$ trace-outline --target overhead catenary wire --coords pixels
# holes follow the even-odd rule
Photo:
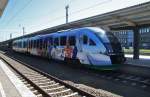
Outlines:
[[[15,9],[16,6],[16,2],[17,0],[14,1],[14,5],[12,6],[13,9]],[[6,17],[6,14],[3,14],[3,17]],[[9,12],[9,14],[12,13],[13,11]],[[4,21],[2,20],[3,23]],[[2,18],[2,19],[4,19]],[[7,5],[8,6],[8,5]]]
[[[109,2],[113,0],[103,0],[105,1],[101,2],[98,3],[85,8],[72,12],[71,15],[81,12],[86,10],[91,9],[93,8],[101,5]]]
[[[75,11],[69,14],[71,15],[68,16],[71,16],[75,14],[77,14],[84,11],[89,9],[94,8],[101,5],[109,2],[113,0],[105,0],[102,2],[100,2],[85,8]],[[65,15],[61,16],[60,16],[47,21],[46,21],[42,23],[47,23],[57,21],[61,19],[64,19],[65,17]],[[28,28],[30,28],[41,25],[42,24],[37,24],[39,25],[34,25],[30,27]],[[70,4],[72,2],[67,3]]]
[[[6,24],[7,27],[16,17],[18,15],[32,2],[32,0],[30,0],[20,9],[10,18]]]
[[[52,14],[58,13],[58,11],[63,10],[65,10],[61,8],[63,7],[59,8],[61,7],[58,8],[58,7],[54,9],[47,12],[46,14],[38,16],[39,17],[31,17],[27,18],[27,20],[31,20],[37,18],[46,18],[44,17]],[[68,0],[70,1],[66,4],[68,5],[72,4],[74,2],[78,0]],[[65,3],[64,7],[66,5]],[[60,17],[62,17],[61,15]],[[57,16],[56,18],[58,18]]]
[[[70,16],[75,15],[73,14],[77,14],[86,10],[96,7],[100,5],[108,2],[112,0],[105,0],[105,1],[97,3],[88,7],[75,11],[71,13],[70,12]],[[63,16],[59,16],[50,20],[48,20],[44,22],[38,24],[38,25],[34,25],[30,27],[27,28],[32,28],[37,26],[41,26],[40,25],[43,24],[56,21],[63,19],[65,19],[65,15],[61,15]],[[17,10],[17,13],[11,18],[13,19],[22,12],[31,2],[33,0],[28,1],[18,12]],[[9,23],[13,20],[9,19],[11,20],[6,24],[9,25]],[[69,0],[71,1],[67,4],[71,4],[73,1]],[[19,14],[19,12],[20,12],[20,13]],[[14,18],[13,18],[13,17],[14,17]]]

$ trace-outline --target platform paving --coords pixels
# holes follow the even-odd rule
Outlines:
[[[21,79],[20,81],[18,77],[17,79],[17,76],[8,68],[7,64],[5,64],[1,59],[0,62],[0,97],[36,97],[21,81]]]
[[[147,55],[143,56],[145,55],[140,55],[140,58],[138,59],[133,59],[133,55],[125,55],[125,56],[127,59],[126,63],[128,64],[140,66],[146,67],[150,67],[150,56],[145,56]]]

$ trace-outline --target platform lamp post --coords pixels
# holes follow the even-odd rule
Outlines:
[[[67,5],[65,6],[66,12],[66,23],[68,23],[68,13],[69,5]]]
[[[23,37],[25,34],[25,27],[22,27],[23,33]]]
[[[25,27],[23,25],[22,27],[20,23],[19,26],[20,27],[22,28],[23,37],[25,34]]]
[[[12,39],[12,33],[10,33],[10,39]]]
[[[8,39],[12,39],[13,38],[13,34],[17,33],[19,32],[11,32],[10,34],[10,38]]]

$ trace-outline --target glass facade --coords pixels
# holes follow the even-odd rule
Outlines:
[[[117,37],[120,42],[122,46],[126,48],[133,47],[133,34],[132,30],[124,30],[120,31],[116,31],[112,33]],[[145,27],[147,28],[143,28],[139,29],[140,35],[140,48],[146,49],[150,49],[150,27]]]

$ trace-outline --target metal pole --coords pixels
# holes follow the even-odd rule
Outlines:
[[[12,33],[10,33],[10,39],[12,39]]]
[[[23,36],[25,33],[25,28],[23,26],[22,30],[23,28]]]
[[[68,5],[65,7],[66,11],[66,23],[68,23],[68,11],[69,5]]]

